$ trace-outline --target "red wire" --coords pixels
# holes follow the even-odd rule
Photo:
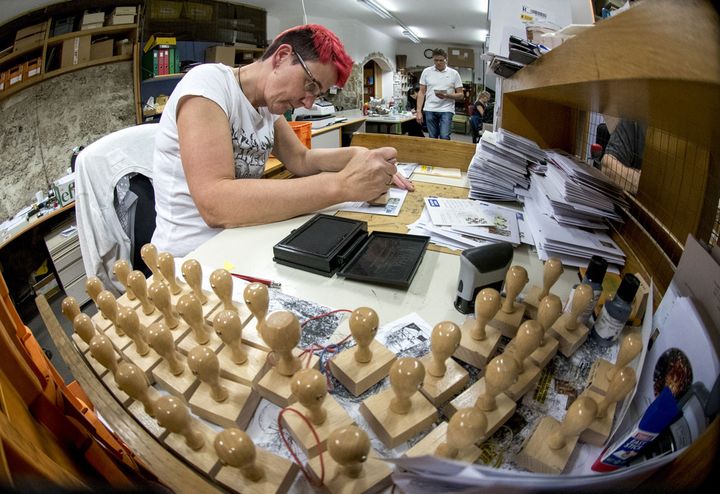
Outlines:
[[[280,436],[285,446],[288,450],[294,461],[299,467],[300,470],[308,481],[313,487],[321,487],[324,483],[325,470],[321,442],[316,430],[308,418],[301,412],[294,408],[286,407],[281,410],[278,415],[277,422]],[[282,416],[286,411],[296,412],[309,428],[317,444],[319,453],[320,469],[319,483],[315,483],[290,445],[284,433],[284,428],[282,422]]]
[[[343,312],[347,312],[351,313],[352,311],[348,309],[337,309],[332,311],[312,317],[304,321],[301,326],[304,326],[311,321],[326,317],[335,313]]]

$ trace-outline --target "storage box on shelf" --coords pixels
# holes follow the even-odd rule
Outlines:
[[[57,278],[66,295],[75,297],[80,305],[88,301],[89,297],[85,290],[86,273],[84,268],[77,229],[71,230],[75,225],[75,217],[55,228],[44,238],[53,265],[57,274]]]

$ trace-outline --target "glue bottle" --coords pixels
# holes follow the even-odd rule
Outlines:
[[[632,309],[632,303],[640,284],[638,278],[630,273],[625,274],[615,295],[610,299],[606,301],[600,314],[592,329],[593,337],[603,346],[608,346],[614,343],[628,320]]]
[[[593,255],[589,263],[583,278],[580,284],[586,284],[591,286],[593,290],[593,295],[587,306],[580,315],[579,321],[588,327],[592,325],[591,317],[593,316],[594,310],[602,293],[602,285],[607,269],[607,261],[602,257],[597,255]],[[572,302],[575,290],[579,284],[575,284],[572,289],[566,306],[564,309],[565,313],[570,311],[570,305]]]

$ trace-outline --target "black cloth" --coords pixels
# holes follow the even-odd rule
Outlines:
[[[147,278],[152,274],[142,259],[140,252],[142,246],[151,241],[156,225],[155,197],[152,183],[148,177],[138,173],[130,178],[130,190],[136,194],[138,198],[135,206],[134,229],[134,236],[132,248],[132,266],[136,269],[142,270]]]
[[[645,128],[642,124],[632,121],[622,120],[617,126],[611,135],[604,153],[614,156],[624,165],[636,169],[641,169],[645,137]]]

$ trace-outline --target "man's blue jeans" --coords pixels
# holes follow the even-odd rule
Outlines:
[[[424,111],[424,118],[427,126],[429,137],[450,140],[451,129],[453,113],[449,112],[440,112]]]

